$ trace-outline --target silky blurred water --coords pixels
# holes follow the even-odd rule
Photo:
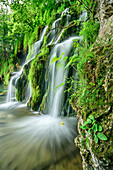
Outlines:
[[[81,158],[79,152],[74,143],[74,139],[77,134],[77,119],[69,117],[64,118],[58,117],[57,118],[47,115],[40,115],[34,114],[27,108],[25,104],[19,103],[18,102],[7,104],[9,103],[5,103],[6,97],[5,95],[0,95],[0,170],[82,170],[81,163]],[[63,122],[63,126],[61,126],[61,122]],[[1,91],[1,86],[0,89]]]

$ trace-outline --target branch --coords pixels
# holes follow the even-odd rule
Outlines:
[[[62,29],[58,31],[54,38],[55,40],[55,38],[63,29],[72,27],[73,26],[77,24],[77,22],[73,23],[75,24],[71,23],[70,25],[63,27],[64,26],[59,26],[52,29],[50,31],[48,34],[53,30],[59,27],[62,28]],[[85,22],[83,21],[77,21],[80,23]],[[86,22],[88,20],[87,18]],[[47,36],[48,36],[48,35],[47,34]]]
[[[77,0],[81,3],[83,3],[88,10],[92,13],[94,13],[92,11],[83,1],[81,2],[81,0]]]

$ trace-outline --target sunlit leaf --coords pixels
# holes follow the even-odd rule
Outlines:
[[[96,134],[94,132],[94,139],[97,144],[98,142],[98,138]]]
[[[66,82],[61,83],[60,85],[56,86],[54,90],[55,90],[59,87],[63,86],[65,83]]]
[[[55,62],[55,61],[57,58],[57,56],[56,56],[49,62],[51,63]]]
[[[87,123],[91,123],[92,121],[89,119],[87,119]]]
[[[88,129],[88,127],[86,126],[80,126],[82,130],[83,129]]]
[[[102,131],[102,126],[100,124],[98,127],[98,131]]]
[[[98,131],[97,127],[97,123],[96,125],[95,123],[93,128],[95,133]]]
[[[63,60],[67,60],[68,58],[68,56],[67,56],[63,58]]]
[[[107,140],[107,137],[103,134],[98,132],[97,135],[99,139],[103,140]]]
[[[91,115],[88,117],[93,120],[94,120],[94,117]]]

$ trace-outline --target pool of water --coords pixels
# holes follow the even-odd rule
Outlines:
[[[24,104],[16,102],[10,103],[6,103],[6,95],[1,93],[6,89],[2,86],[0,86],[0,94],[1,92],[0,99],[0,170],[82,170],[82,165],[81,157],[77,148],[74,143],[74,139],[77,134],[77,122],[75,118],[68,118],[52,117],[48,115],[41,115],[35,114]],[[64,124],[61,126],[61,122]]]

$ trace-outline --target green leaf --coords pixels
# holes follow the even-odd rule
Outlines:
[[[102,126],[100,124],[98,127],[98,131],[102,131]]]
[[[82,130],[83,129],[88,129],[88,127],[86,126],[80,126]]]
[[[91,128],[89,128],[88,131],[88,137],[91,132]]]
[[[94,117],[91,115],[88,117],[94,121]]]
[[[93,122],[89,119],[87,119],[87,122],[88,124],[91,123]]]
[[[84,126],[89,123],[87,121],[83,123],[83,127]]]
[[[59,58],[60,60],[64,54],[64,51]]]
[[[70,62],[68,62],[64,69],[64,70],[68,67],[70,66]]]
[[[54,90],[55,90],[59,87],[63,86],[65,83],[66,82],[61,83],[60,85],[56,86]]]
[[[89,142],[89,138],[87,136],[86,141],[86,146],[88,147]]]
[[[67,60],[68,58],[68,56],[67,56],[63,58],[63,60]]]
[[[97,144],[98,142],[98,138],[96,134],[94,132],[94,139]]]
[[[51,63],[55,62],[55,61],[57,58],[57,56],[53,57],[53,59],[49,62]]]
[[[59,62],[55,65],[57,65],[57,69],[58,69],[63,66],[62,62]]]
[[[83,131],[81,132],[83,137],[85,138],[85,132]]]
[[[93,128],[95,133],[98,131],[97,126],[97,124],[94,124]]]
[[[107,137],[103,134],[98,132],[97,135],[100,140],[107,140]]]

